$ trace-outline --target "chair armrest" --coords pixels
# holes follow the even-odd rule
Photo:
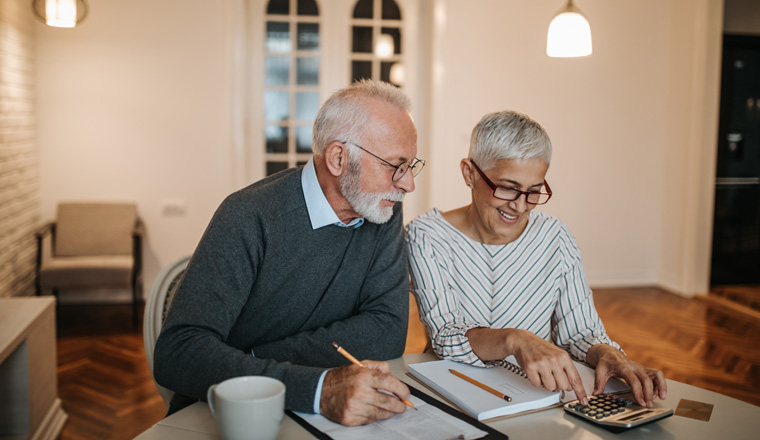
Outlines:
[[[134,264],[133,279],[132,281],[134,286],[140,280],[142,279],[142,240],[145,233],[145,228],[144,224],[139,217],[136,220],[134,228],[132,232],[133,242],[133,258]]]
[[[35,237],[39,240],[49,233],[55,234],[55,230],[56,222],[54,221],[49,221],[38,228],[34,233]]]
[[[135,223],[132,233],[135,238],[144,236],[145,234],[145,227],[143,222],[138,218]]]
[[[43,242],[46,236],[51,235],[52,246],[54,247],[54,240],[56,229],[56,221],[49,221],[38,228],[34,233],[37,244],[37,249],[35,269],[35,287],[37,296],[41,294],[40,275],[40,271],[42,263],[44,247]]]

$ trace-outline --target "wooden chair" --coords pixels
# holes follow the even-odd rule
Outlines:
[[[89,203],[67,202],[58,204],[56,219],[42,226],[35,234],[37,241],[36,291],[38,296],[48,289],[57,297],[60,289],[82,289],[127,287],[132,289],[133,303],[133,319],[136,326],[138,321],[138,307],[142,294],[142,238],[144,231],[135,203]]]

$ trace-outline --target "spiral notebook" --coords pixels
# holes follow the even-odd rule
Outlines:
[[[548,391],[531,383],[512,355],[490,368],[482,368],[446,360],[417,363],[408,365],[409,374],[435,391],[472,417],[478,420],[485,420],[553,406],[576,399],[575,394]],[[457,371],[510,397],[512,401],[508,402],[452,374],[450,368]],[[593,391],[594,381],[594,370],[583,364],[574,362],[584,384],[584,387],[589,394]],[[622,380],[610,379],[604,392],[615,393],[630,390]]]

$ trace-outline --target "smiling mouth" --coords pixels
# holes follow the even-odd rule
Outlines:
[[[499,209],[497,209],[501,216],[508,220],[512,221],[518,218],[515,216],[510,215]]]

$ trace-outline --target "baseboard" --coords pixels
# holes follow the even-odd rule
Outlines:
[[[51,406],[37,430],[31,435],[30,440],[55,440],[59,437],[68,418],[67,414],[63,411],[60,398],[57,398]]]

